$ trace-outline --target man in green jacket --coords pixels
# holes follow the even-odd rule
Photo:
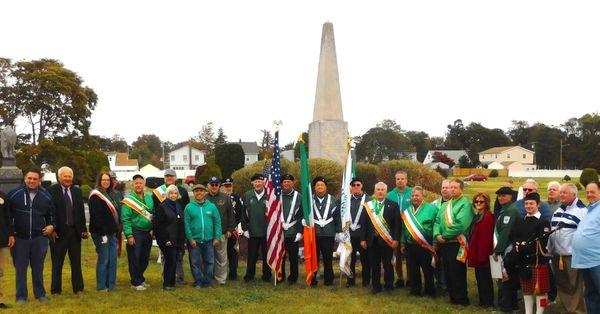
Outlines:
[[[219,241],[222,235],[221,226],[221,219],[219,211],[215,205],[206,199],[206,195],[208,190],[204,185],[198,184],[192,187],[194,196],[194,200],[187,205],[184,211],[184,224],[186,238],[188,242],[191,269],[194,279],[194,285],[197,289],[210,287],[213,276],[215,247],[226,246],[226,243]]]
[[[499,256],[504,259],[507,247],[511,244],[510,235],[513,228],[521,218],[520,214],[518,209],[512,201],[512,197],[514,192],[510,187],[503,187],[496,191],[499,206],[498,211],[494,213],[495,218],[494,239],[494,249],[493,258],[497,261]],[[498,290],[498,305],[501,311],[509,312],[518,309],[517,290],[519,284],[518,273],[514,268],[509,268],[505,270],[508,277],[506,282],[501,279],[497,280]]]
[[[242,212],[242,229],[247,232],[248,242],[248,254],[246,274],[244,278],[245,282],[250,282],[254,280],[259,249],[261,250],[262,260],[262,280],[270,283],[272,274],[267,262],[267,250],[266,233],[267,229],[266,220],[267,211],[266,204],[266,193],[264,175],[257,173],[251,177],[253,189],[245,193],[243,199],[243,203],[245,208]]]
[[[302,197],[300,193],[294,189],[294,178],[291,174],[287,174],[282,177],[282,215],[281,219],[284,236],[286,255],[290,265],[289,269],[290,273],[287,279],[288,284],[292,285],[296,283],[298,278],[299,243],[302,239],[303,228],[301,221],[303,217],[302,204]],[[285,259],[282,262],[282,278],[286,279],[286,274]]]
[[[333,196],[327,192],[327,179],[321,176],[317,176],[311,183],[315,192],[313,196],[313,219],[315,224],[315,228],[317,247],[317,261],[323,260],[324,276],[324,283],[327,287],[333,285],[334,278],[333,267],[333,256],[336,234],[342,231],[339,207],[339,201]],[[310,286],[316,286],[318,282],[316,273]]]
[[[219,191],[220,185],[220,180],[214,176],[209,179],[208,185],[209,193],[206,195],[206,199],[212,203],[218,208],[221,218],[221,229],[223,233],[219,238],[219,241],[226,244],[229,238],[230,238],[235,227],[235,223],[234,208],[230,197],[226,194]],[[215,267],[214,271],[215,279],[218,284],[224,285],[226,282],[228,271],[227,245],[223,245],[215,247]]]
[[[422,187],[418,186],[412,188],[411,205],[402,215],[402,217],[405,228],[402,228],[401,247],[402,254],[407,256],[411,262],[408,266],[407,272],[408,278],[411,278],[410,283],[411,294],[420,296],[422,287],[420,270],[422,270],[424,279],[424,291],[427,296],[435,297],[434,274],[432,263],[434,253],[432,244],[433,236],[433,229],[438,212],[438,208],[431,204],[424,201],[424,191]]]
[[[127,240],[127,244],[126,248],[127,252],[130,280],[132,288],[138,291],[142,291],[149,287],[144,277],[144,273],[148,266],[152,242],[152,237],[150,233],[153,227],[153,222],[154,206],[151,193],[145,193],[145,179],[142,175],[136,174],[133,178],[133,191],[126,195],[122,202],[121,211],[121,221],[124,233]]]
[[[396,187],[391,191],[387,193],[386,198],[387,199],[397,203],[400,210],[400,214],[410,206],[410,202],[412,193],[412,189],[408,185],[408,177],[407,172],[401,170],[395,173],[395,179]],[[395,284],[395,288],[400,288],[405,286],[402,265],[403,254],[401,253],[400,248],[396,248],[393,250],[396,261],[395,270],[398,278]],[[407,270],[409,266],[410,268],[408,259],[404,256],[406,260]],[[408,287],[408,281],[407,284]]]
[[[471,203],[463,194],[464,185],[463,181],[459,179],[455,179],[450,184],[450,190],[452,195],[452,199],[446,202],[438,214],[434,228],[434,241],[439,247],[439,253],[442,257],[444,272],[447,276],[447,286],[450,297],[451,303],[466,306],[470,304],[467,291],[466,270],[466,256],[468,252],[468,245],[469,229],[474,216]]]

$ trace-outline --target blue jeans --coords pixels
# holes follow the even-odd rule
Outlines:
[[[145,282],[144,272],[145,272],[149,263],[149,258],[152,245],[152,238],[149,231],[134,230],[133,231],[133,236],[135,240],[135,246],[126,245],[128,260],[128,264],[130,276],[130,281],[133,286],[138,286]]]
[[[43,280],[43,269],[45,257],[48,249],[48,239],[43,236],[39,236],[32,239],[17,238],[14,245],[11,250],[14,265],[16,272],[16,300],[27,300],[28,293],[27,288],[27,272],[29,265],[31,265],[32,279],[34,295],[38,299],[46,296]]]
[[[190,255],[191,269],[194,279],[194,286],[209,287],[212,281],[214,272],[214,248],[211,240],[203,243],[197,242],[195,247],[192,247],[188,242],[189,253]]]
[[[585,301],[587,308],[588,313],[600,313],[600,265],[592,268],[586,269],[582,269],[581,272],[582,272],[585,285]]]
[[[102,290],[106,289],[113,290],[116,284],[117,258],[117,239],[115,234],[107,235],[108,239],[107,243],[102,243],[102,235],[96,234],[92,234],[92,238],[96,247],[96,251],[98,255],[96,269],[96,278],[97,290]]]

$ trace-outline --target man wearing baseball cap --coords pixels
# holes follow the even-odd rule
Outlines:
[[[124,233],[127,239],[127,244],[126,248],[127,252],[130,281],[132,288],[138,291],[146,290],[149,286],[144,277],[144,273],[149,263],[150,252],[152,245],[152,237],[150,233],[153,227],[154,206],[151,193],[145,193],[145,178],[139,174],[133,175],[133,191],[126,195],[123,200],[121,219]]]
[[[233,229],[235,228],[235,220],[232,202],[228,195],[219,191],[220,180],[216,176],[211,176],[208,182],[208,193],[205,198],[216,206],[220,214],[221,220],[221,230],[223,234],[218,237],[218,240],[223,244],[215,247],[214,255],[215,263],[214,276],[218,284],[224,285],[226,282],[228,270],[227,249],[226,241],[232,236]]]
[[[241,217],[243,208],[243,204],[239,195],[233,192],[233,179],[229,178],[225,178],[221,180],[221,186],[225,194],[227,194],[231,200],[234,210],[235,224],[234,222],[235,227],[232,233],[233,235],[227,240],[227,256],[229,269],[228,280],[237,280],[238,256],[239,246],[238,242],[240,238],[241,230],[238,234],[238,227],[241,221]]]

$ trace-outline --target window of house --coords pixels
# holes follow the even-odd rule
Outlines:
[[[171,161],[175,161],[175,155],[171,155]]]
[[[526,157],[526,154],[523,154],[523,159],[527,158]]]
[[[507,158],[511,158],[510,154],[508,152],[507,157]]]
[[[496,160],[498,157],[497,153],[495,156]]]
[[[188,159],[187,155],[183,155],[183,161],[187,161]]]
[[[199,155],[195,155],[195,161],[199,161],[200,160]]]

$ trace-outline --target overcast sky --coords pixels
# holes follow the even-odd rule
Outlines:
[[[179,142],[197,134],[202,124],[212,121],[224,129],[230,140],[259,140],[261,129],[272,128],[272,120],[282,120],[282,145],[296,139],[312,120],[322,23],[330,21],[334,24],[344,117],[352,135],[360,135],[385,117],[395,119],[405,130],[421,130],[437,136],[443,135],[447,125],[459,117],[466,123],[480,120],[485,126],[507,129],[515,119],[558,125],[571,117],[599,111],[600,96],[600,1],[323,1],[39,1],[11,0],[2,2],[0,20],[0,56],[20,60],[55,57],[81,76],[100,98],[92,117],[92,133],[108,136],[119,134],[131,143],[141,133],[155,133],[164,140]]]

